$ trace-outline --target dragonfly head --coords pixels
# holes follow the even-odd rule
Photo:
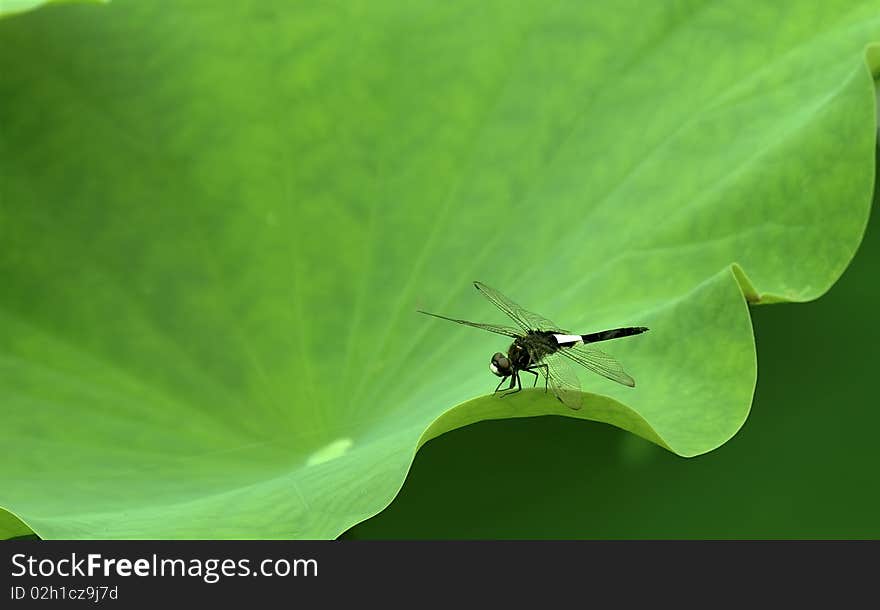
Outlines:
[[[512,375],[512,367],[510,359],[505,354],[498,352],[493,355],[490,364],[490,371],[497,376],[502,377],[506,377]]]

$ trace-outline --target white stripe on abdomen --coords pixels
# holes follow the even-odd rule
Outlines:
[[[574,335],[554,334],[555,338],[560,345],[565,345],[574,344],[578,343],[582,341],[582,337],[579,335]]]

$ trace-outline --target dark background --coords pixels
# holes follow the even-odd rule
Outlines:
[[[880,538],[880,404],[877,394],[880,299],[880,223],[877,192],[865,238],[850,267],[827,294],[815,302],[752,307],[758,358],[758,383],[751,413],[740,433],[721,448],[697,458],[683,459],[636,437],[606,425],[553,416],[479,423],[444,435],[426,444],[418,453],[401,493],[385,511],[348,531],[344,538]]]

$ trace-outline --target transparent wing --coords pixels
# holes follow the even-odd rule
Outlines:
[[[623,367],[614,357],[588,345],[581,345],[560,349],[557,353],[604,377],[630,387],[635,387],[635,380],[626,373]]]
[[[550,320],[523,308],[496,290],[476,280],[473,285],[489,300],[497,307],[501,310],[521,328],[525,331],[534,330],[550,330],[564,332],[555,323]]]
[[[517,329],[505,326],[499,325],[479,323],[472,322],[460,319],[455,319],[421,310],[417,310],[421,313],[434,317],[481,329],[498,334],[514,338],[521,336],[523,333]]]
[[[543,362],[546,366],[541,369],[546,376],[548,386],[559,400],[571,409],[578,410],[582,407],[583,396],[581,392],[581,387],[575,372],[567,361],[559,357],[558,352],[548,356]]]

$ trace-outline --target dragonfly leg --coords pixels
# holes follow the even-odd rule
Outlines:
[[[537,369],[542,369],[544,373],[545,381],[545,393],[548,389],[548,381],[549,377],[548,372],[549,365],[545,363],[543,364],[538,364],[530,367],[524,370],[536,375],[536,384],[537,382],[537,373],[533,372]]]
[[[533,387],[536,387],[537,381],[539,376],[537,372],[536,372],[530,368],[526,369],[523,369],[522,372],[526,372],[535,376]]]
[[[499,396],[502,398],[510,394],[518,393],[522,389],[520,380],[519,375],[519,371],[515,371],[512,375],[509,387],[505,389],[505,391]],[[513,389],[515,385],[518,389]]]
[[[497,393],[502,384],[507,380],[507,376],[503,377],[496,388],[493,393]]]

